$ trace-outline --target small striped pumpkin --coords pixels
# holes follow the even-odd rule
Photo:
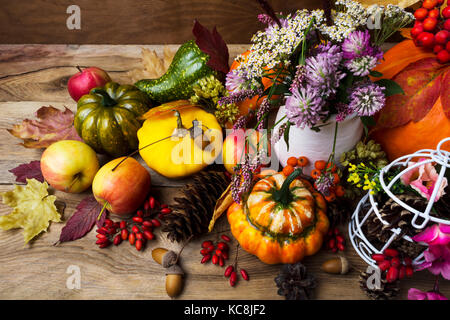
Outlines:
[[[260,180],[256,182],[248,197],[240,204],[234,203],[229,207],[227,215],[233,235],[247,252],[255,255],[262,261],[269,264],[284,263],[294,263],[300,261],[303,257],[315,254],[321,247],[323,239],[329,228],[329,223],[326,213],[326,203],[322,195],[314,189],[308,181],[296,177],[302,172],[298,169],[287,177],[281,172],[262,176]]]

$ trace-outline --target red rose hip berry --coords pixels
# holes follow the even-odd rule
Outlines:
[[[391,266],[388,271],[386,275],[386,278],[387,282],[391,283],[396,281],[398,278],[399,272],[398,268]]]
[[[414,38],[418,37],[424,30],[423,26],[416,26],[412,28],[410,34],[411,32],[411,36]]]
[[[443,64],[450,62],[450,54],[447,50],[443,50],[439,52],[438,51],[437,57],[438,61]]]
[[[442,15],[445,19],[449,19],[450,17],[450,6],[447,6],[447,7],[443,9],[442,14]]]
[[[446,44],[449,37],[449,32],[445,30],[440,30],[442,31],[437,32],[435,36],[435,40],[437,44],[445,45]]]
[[[415,11],[414,16],[416,19],[420,21],[425,19],[426,18],[428,14],[428,10],[424,8],[420,8]]]
[[[435,38],[433,34],[428,32],[422,32],[417,38],[417,44],[420,46],[428,48],[432,48],[433,47],[435,42]]]
[[[433,52],[436,54],[445,49],[444,48],[442,45],[438,44],[436,44],[433,48]]]
[[[438,21],[436,18],[432,18],[428,17],[423,22],[423,27],[425,31],[432,31],[436,28]]]

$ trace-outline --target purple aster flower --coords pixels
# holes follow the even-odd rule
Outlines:
[[[340,53],[335,53],[323,52],[314,56],[307,58],[305,62],[306,81],[308,85],[317,88],[321,96],[328,97],[336,92],[336,90],[339,85],[341,80],[345,77],[344,73],[338,70],[340,65],[342,54]]]
[[[233,93],[239,92],[243,88],[246,81],[247,80],[237,74],[236,70],[231,70],[233,71],[228,72],[226,76],[226,80],[225,85],[228,92]]]
[[[277,130],[272,133],[271,140],[272,145],[273,145],[279,141],[284,134],[285,131],[287,127],[287,121],[279,126]]]
[[[336,106],[337,111],[336,120],[337,122],[341,122],[345,120],[347,116],[353,113],[354,111],[349,106],[349,105],[342,103],[338,103]]]
[[[270,109],[270,104],[266,97],[259,107],[256,116],[257,118],[258,128],[256,129],[260,130],[264,129],[264,122],[263,117],[264,119],[265,115],[269,113]]]
[[[236,121],[233,126],[233,132],[237,130],[245,128],[247,123],[249,119],[250,118],[244,115],[242,116],[240,116]]]
[[[290,122],[301,128],[307,127],[311,127],[318,123],[327,114],[325,110],[323,110],[324,100],[319,95],[317,90],[312,87],[303,87],[292,92],[292,95],[287,98],[285,103],[286,115]]]
[[[341,61],[342,57],[342,53],[341,49],[338,45],[334,45],[330,42],[325,45],[324,44],[320,44],[316,49],[317,54],[326,54],[328,58],[333,59],[333,64],[334,64],[338,65]]]
[[[385,103],[385,96],[383,92],[383,88],[376,84],[369,81],[364,81],[366,82],[361,82],[351,89],[351,92],[349,98],[350,101],[349,106],[350,109],[355,111],[359,116],[369,116],[373,115],[384,107]]]
[[[230,93],[230,94],[231,95],[220,98],[218,102],[221,105],[225,105],[239,102],[245,100],[249,98],[253,98],[255,96],[260,94],[262,90],[252,90],[248,89],[250,90],[243,90],[235,92]]]
[[[266,14],[258,14],[258,16],[257,17],[260,22],[264,24],[270,24],[274,22],[272,18],[268,15]]]
[[[362,77],[369,75],[370,71],[371,70],[378,64],[378,60],[376,57],[370,56],[362,56],[364,57],[359,57],[345,62],[345,65],[354,75]]]
[[[250,191],[251,186],[253,178],[253,173],[251,169],[251,165],[249,162],[248,155],[243,164],[239,166],[234,167],[234,174],[232,178],[232,184],[231,188],[233,200],[237,203],[240,203],[242,195]]]
[[[297,65],[297,70],[290,88],[291,93],[292,91],[297,89],[303,85],[305,80],[305,74],[306,76],[305,70],[305,66],[303,65]]]
[[[373,50],[370,43],[370,35],[368,30],[363,31],[352,31],[344,41],[342,45],[343,57],[346,59],[352,59],[366,55],[371,52],[368,51]]]
[[[328,195],[329,193],[330,188],[333,186],[333,178],[330,173],[326,174],[321,174],[317,179],[315,182],[316,190],[325,195]]]

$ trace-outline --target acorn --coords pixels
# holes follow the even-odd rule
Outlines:
[[[155,261],[163,266],[166,270],[166,291],[168,295],[172,298],[177,296],[181,293],[184,283],[183,279],[184,273],[180,266],[177,263],[178,259],[178,255],[173,251],[162,248],[157,248],[152,250],[152,256]]]
[[[348,261],[345,257],[341,256],[326,261],[322,264],[321,269],[325,272],[333,274],[344,274],[348,273],[350,269],[350,265]]]

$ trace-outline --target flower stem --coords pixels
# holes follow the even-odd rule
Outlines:
[[[335,127],[333,143],[332,151],[327,162],[328,163],[334,163],[336,143],[337,141],[338,127],[338,123],[336,120]]]

